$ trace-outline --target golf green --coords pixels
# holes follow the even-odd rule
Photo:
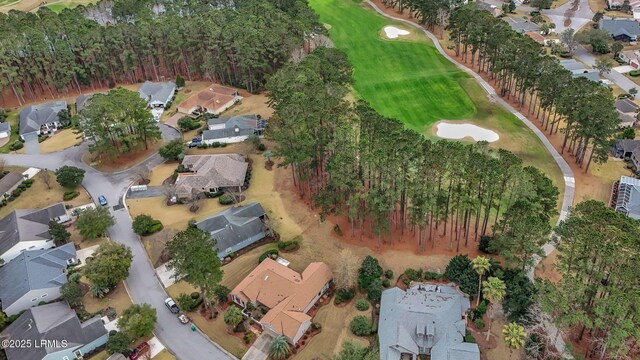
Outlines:
[[[354,68],[354,88],[358,96],[369,102],[377,111],[386,116],[399,119],[409,127],[418,131],[428,132],[431,124],[443,119],[454,120],[472,118],[476,111],[474,104],[460,85],[459,80],[469,77],[440,54],[431,42],[422,34],[417,34],[417,30],[382,17],[371,10],[366,4],[352,0],[310,0],[310,5],[319,14],[321,22],[328,25],[330,36],[336,47],[346,52]],[[395,40],[384,39],[382,29],[388,25],[396,25],[410,31],[413,36],[401,37]]]

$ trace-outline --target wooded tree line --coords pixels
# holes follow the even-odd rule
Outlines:
[[[456,54],[464,61],[477,66],[480,72],[486,72],[497,85],[500,95],[517,102],[521,109],[526,106],[529,114],[535,114],[546,131],[553,135],[560,130],[564,135],[561,151],[567,151],[575,157],[575,162],[587,172],[592,161],[599,163],[606,162],[610,142],[616,132],[619,122],[613,103],[613,97],[608,87],[581,77],[573,78],[570,72],[562,67],[554,56],[545,56],[542,46],[531,38],[513,31],[506,22],[480,9],[473,3],[459,7],[459,3],[437,0],[382,0],[388,6],[407,10],[422,24],[433,30],[437,26],[446,26]]]
[[[506,237],[505,244],[511,244],[513,265],[523,267],[531,263],[531,254],[540,250],[527,244],[534,235],[536,243],[544,240],[549,228],[549,220],[556,212],[558,191],[549,179],[536,168],[523,166],[522,160],[508,151],[491,149],[485,141],[470,145],[442,140],[434,142],[414,131],[406,129],[400,121],[379,116],[364,100],[352,105],[343,99],[351,80],[352,69],[344,53],[336,49],[318,48],[298,64],[289,63],[269,80],[270,102],[274,109],[267,135],[278,143],[275,153],[280,159],[280,166],[289,166],[298,191],[308,196],[322,210],[321,215],[344,215],[351,221],[351,237],[358,227],[361,237],[365,228],[377,236],[379,243],[392,232],[412,231],[420,252],[427,251],[427,244],[434,246],[437,236],[445,236],[449,248],[459,250],[461,245],[492,232]],[[546,223],[546,227],[537,225],[528,232],[522,230],[530,224]]]
[[[218,6],[217,2],[202,0],[180,1],[169,0],[109,1],[104,0],[88,9],[82,6],[57,13],[43,6],[35,13],[12,11],[0,14],[0,94],[12,95],[22,104],[42,93],[56,98],[71,91],[151,80],[174,79],[178,73],[189,80],[207,79],[212,81],[244,87],[253,92],[263,87],[266,77],[287,61],[291,52],[300,48],[313,32],[322,31],[315,14],[303,0],[246,0],[234,1],[232,6]],[[104,26],[85,16],[96,9],[106,9],[104,16],[114,19]],[[157,16],[159,5],[163,11]]]
[[[475,4],[461,6],[452,13],[447,28],[450,32],[450,39],[454,44],[456,55],[461,56],[462,60],[476,65],[480,72],[485,72],[494,80],[501,95],[509,99],[513,98],[522,108],[528,105],[528,112],[541,120],[541,125],[551,134],[560,131],[564,133],[564,137],[561,152],[568,150],[575,158],[576,164],[588,171],[591,162],[601,163],[606,162],[610,142],[617,130],[619,119],[613,103],[613,97],[609,88],[601,84],[582,77],[574,78],[570,72],[562,67],[554,56],[545,56],[542,46],[529,37],[517,33],[510,28],[506,22],[492,16],[489,12],[479,10]]]
[[[640,268],[637,263],[640,258],[640,226],[639,222],[613,210],[600,201],[589,200],[575,206],[567,219],[560,224],[556,232],[559,237],[558,246],[557,269],[563,277],[556,285],[548,281],[541,286],[541,299],[543,305],[561,327],[569,327],[578,326],[577,338],[582,341],[584,334],[589,334],[590,342],[585,357],[592,356],[601,359],[622,359],[634,349],[637,356],[637,342],[640,337]]]

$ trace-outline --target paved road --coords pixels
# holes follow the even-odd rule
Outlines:
[[[236,359],[199,332],[192,332],[189,326],[181,325],[177,318],[166,309],[163,302],[167,295],[163,287],[155,275],[154,270],[141,243],[132,230],[132,220],[126,208],[114,211],[112,206],[120,203],[129,186],[137,177],[137,173],[143,169],[150,169],[162,163],[163,159],[156,154],[134,168],[117,173],[107,174],[99,172],[83,163],[81,159],[85,146],[71,148],[61,152],[42,155],[0,155],[0,158],[7,160],[7,165],[56,169],[64,165],[71,165],[82,168],[87,172],[82,184],[94,200],[100,195],[106,196],[110,206],[110,211],[117,223],[108,229],[110,238],[131,248],[134,258],[126,284],[129,293],[135,303],[148,303],[157,309],[158,320],[154,333],[160,340],[178,359],[191,360],[227,360]],[[178,137],[179,133],[165,126],[161,126],[165,138],[170,139]]]
[[[460,69],[476,79],[492,98],[498,103],[513,114],[530,128],[533,133],[539,138],[551,155],[563,174],[565,189],[558,223],[566,218],[574,199],[575,191],[575,177],[569,165],[553,146],[541,130],[540,130],[523,115],[500,97],[496,93],[492,87],[474,71],[459,63],[449,56],[442,48],[436,36],[426,30],[422,27],[410,21],[403,19],[391,16],[385,13],[369,0],[366,1],[382,16],[406,23],[423,31],[426,36],[430,38],[440,53]],[[555,243],[550,241],[542,247],[546,257],[555,250]],[[543,322],[549,334],[555,334],[559,331],[553,323]],[[557,336],[556,347],[561,353],[564,352],[565,344],[561,336]],[[533,281],[533,267],[529,272],[529,276]],[[535,261],[536,266],[542,259],[538,258]],[[565,355],[566,359],[571,357]]]

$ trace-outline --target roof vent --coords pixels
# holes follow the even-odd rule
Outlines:
[[[268,274],[266,277],[265,275],[264,281],[267,281],[268,277],[269,278]]]

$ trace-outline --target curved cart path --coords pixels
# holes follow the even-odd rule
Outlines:
[[[541,141],[551,155],[563,174],[564,182],[564,194],[558,223],[566,218],[573,203],[575,192],[575,178],[572,170],[566,161],[556,150],[541,130],[528,119],[512,106],[496,94],[495,89],[479,75],[471,69],[458,62],[446,53],[441,46],[436,36],[414,22],[404,19],[391,16],[383,11],[375,4],[370,0],[366,1],[376,12],[385,17],[404,23],[421,30],[431,40],[438,51],[443,56],[454,64],[460,69],[474,78],[496,102],[512,113],[530,128]],[[555,243],[551,240],[543,246],[545,256],[547,256],[555,250]],[[562,353],[566,347],[561,336],[558,336],[555,344],[557,349]],[[558,330],[554,324],[548,322],[544,324],[547,329],[549,334],[556,334]],[[528,274],[529,278],[533,280],[534,276],[534,268],[543,259],[536,257],[534,267],[529,269]],[[566,354],[564,358],[570,358]]]

